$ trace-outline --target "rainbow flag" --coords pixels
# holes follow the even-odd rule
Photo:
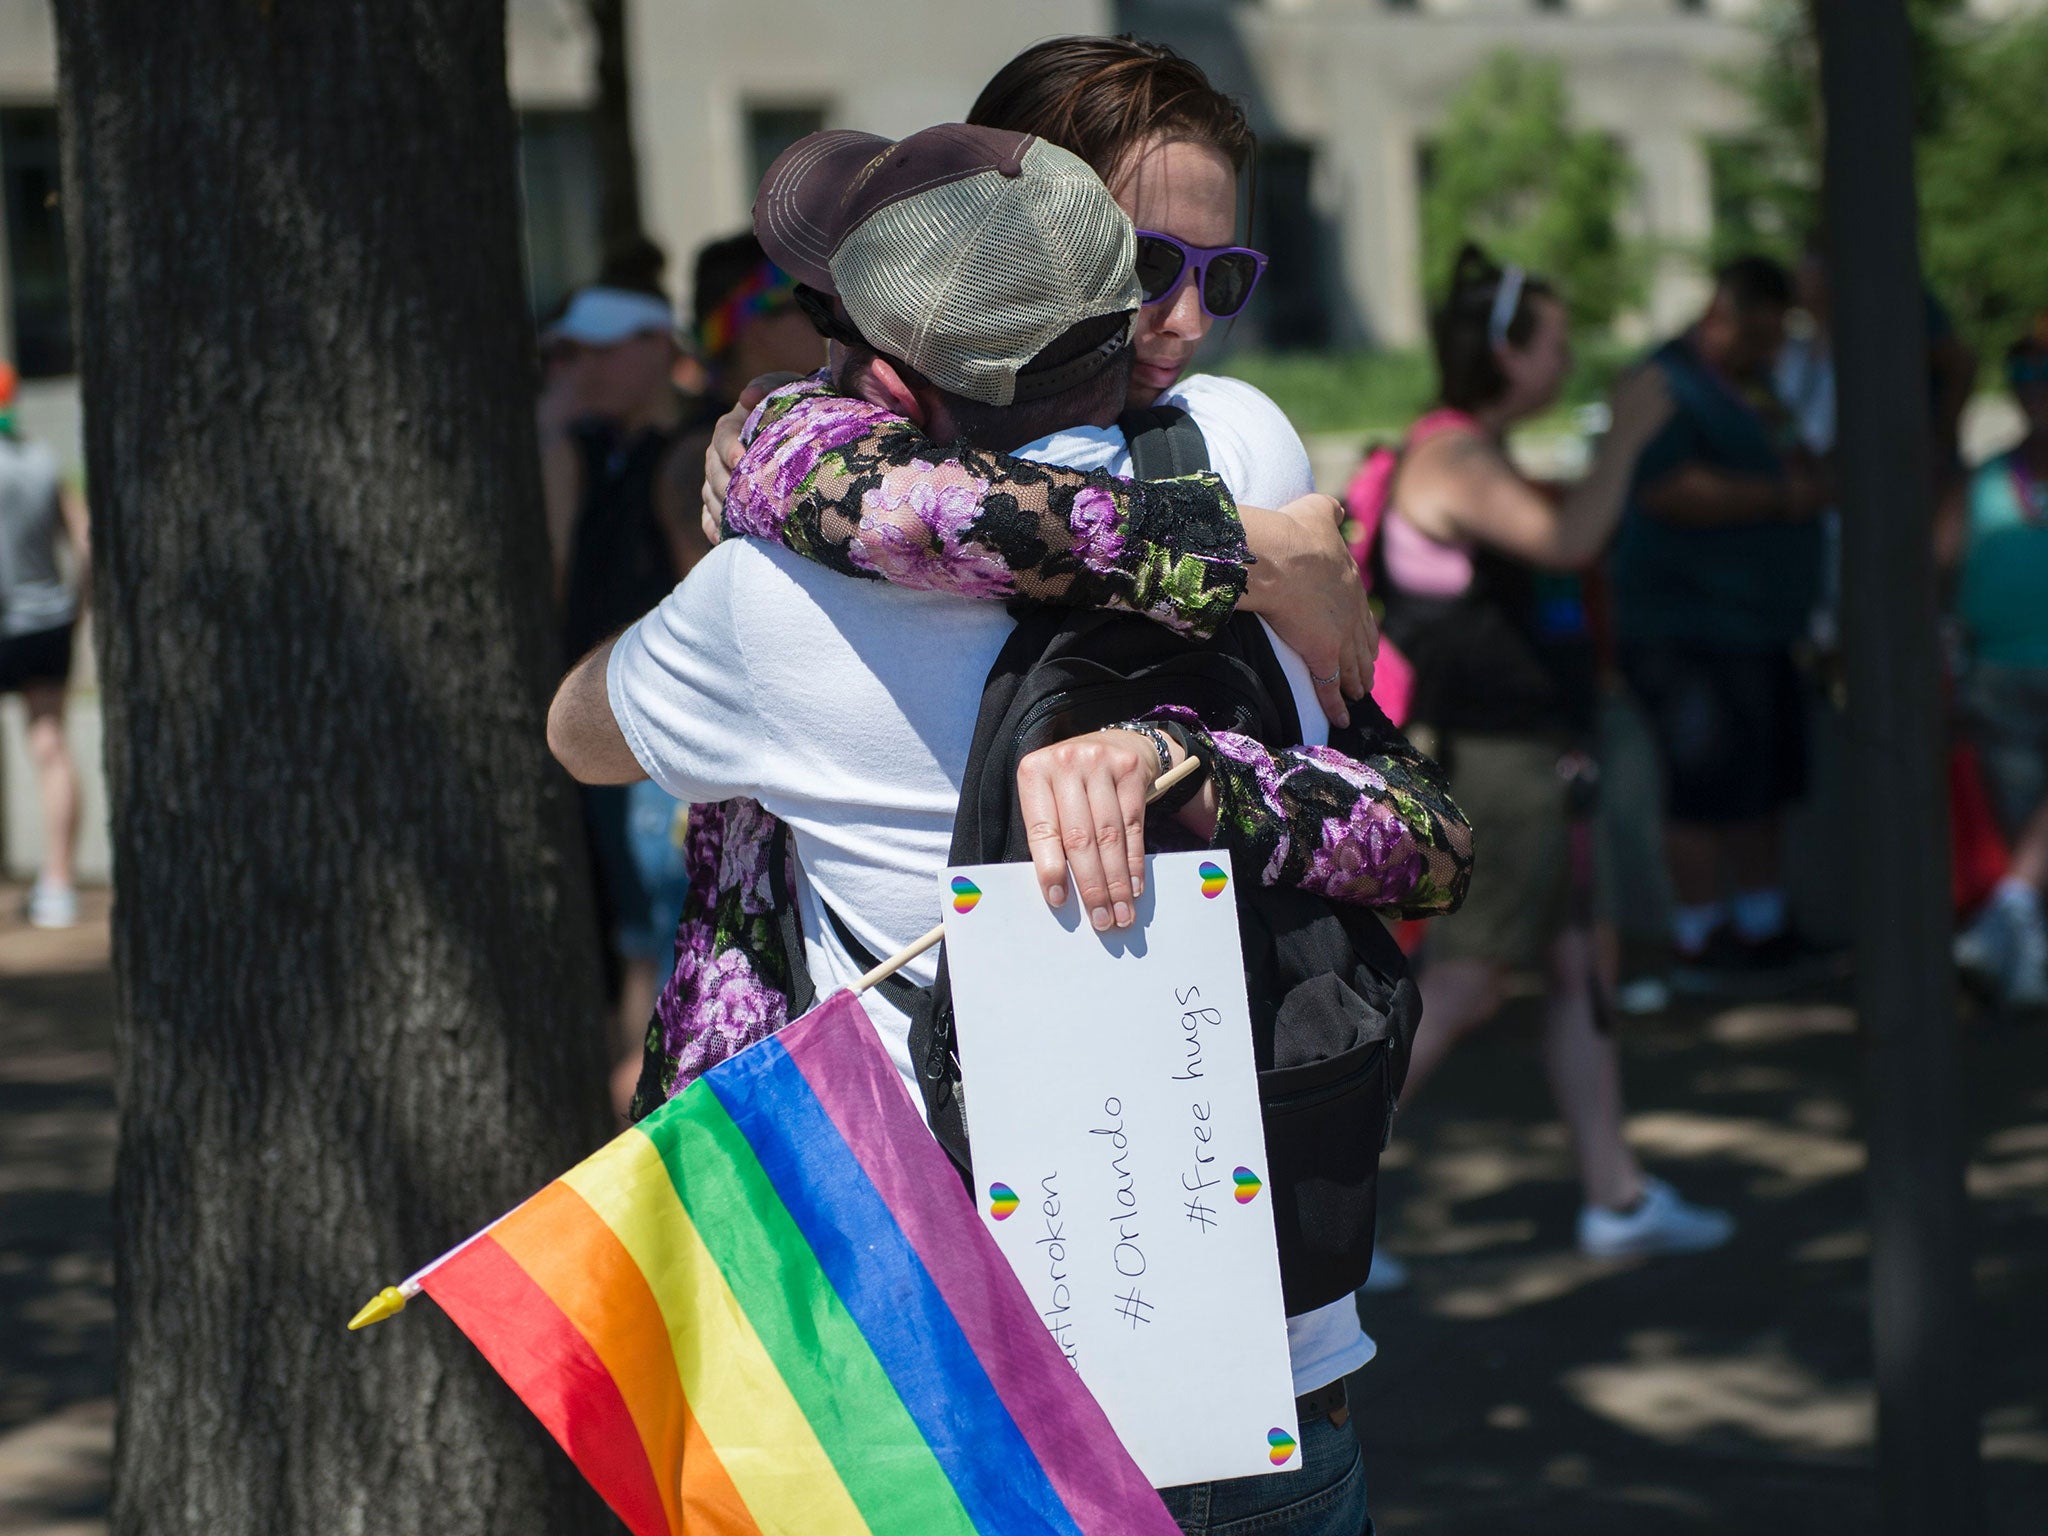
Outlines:
[[[636,1536],[664,1533],[867,1534],[1066,1533],[1070,1536],[1175,1536],[1175,1525],[1052,1340],[917,1112],[857,1000],[843,992],[789,1027],[719,1065],[674,1100],[454,1252],[419,1282],[528,1404]]]

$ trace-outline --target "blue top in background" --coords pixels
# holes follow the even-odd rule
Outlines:
[[[1987,461],[1973,475],[1969,491],[1967,536],[1956,608],[1967,632],[1970,654],[1975,661],[1999,666],[2048,668],[2048,486],[2028,475],[2014,452]]]
[[[1737,651],[1781,651],[1804,634],[1821,590],[1824,542],[1818,521],[1768,522],[1707,528],[1671,525],[1642,509],[1637,494],[1687,463],[1699,463],[1733,474],[1775,478],[1785,474],[1785,427],[1773,423],[1704,363],[1687,337],[1666,342],[1650,360],[1667,375],[1675,415],[1637,459],[1630,496],[1610,557],[1615,629],[1621,642],[1675,641]]]

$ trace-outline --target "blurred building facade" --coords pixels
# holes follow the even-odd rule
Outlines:
[[[1667,252],[1647,306],[1652,324],[1675,323],[1698,299],[1697,256],[1713,220],[1708,142],[1741,133],[1746,106],[1725,76],[1755,45],[1747,22],[1758,0],[1100,0],[1057,0],[1020,8],[984,0],[892,5],[885,29],[867,12],[831,4],[754,8],[719,0],[645,0],[632,11],[636,133],[650,220],[676,253],[745,223],[754,184],[775,148],[815,126],[844,126],[891,134],[962,115],[985,79],[1022,45],[1065,32],[1132,31],[1176,46],[1247,103],[1262,141],[1255,239],[1274,256],[1264,297],[1235,333],[1238,341],[1298,346],[1419,343],[1424,336],[1418,205],[1426,146],[1447,100],[1492,52],[1517,49],[1559,59],[1582,124],[1613,134],[1642,173],[1630,229]]]
[[[1491,52],[1515,48],[1559,59],[1581,121],[1615,136],[1642,172],[1630,230],[1667,252],[1647,309],[1653,323],[1675,321],[1697,296],[1696,260],[1712,221],[1709,141],[1741,132],[1744,106],[1725,75],[1753,44],[1746,22],[1760,0],[1042,0],[900,0],[881,11],[818,0],[763,6],[727,0],[630,0],[628,46],[642,201],[650,233],[668,250],[677,287],[698,244],[744,226],[759,171],[787,141],[823,125],[896,133],[963,115],[982,82],[1022,46],[1058,33],[1132,30],[1180,47],[1248,103],[1263,142],[1256,236],[1275,256],[1266,296],[1235,339],[1281,345],[1415,344],[1423,335],[1418,206],[1425,149],[1445,101]],[[15,358],[30,383],[24,416],[69,445],[76,433],[68,291],[61,232],[54,29],[48,0],[0,0],[0,354]],[[508,0],[509,80],[520,118],[530,296],[537,312],[594,272],[598,260],[592,35],[581,0]]]
[[[1612,136],[1640,173],[1627,231],[1661,253],[1642,321],[1650,330],[1677,323],[1699,298],[1699,261],[1714,222],[1713,148],[1743,135],[1747,107],[1729,77],[1756,45],[1752,22],[1765,0],[1033,0],[898,0],[883,11],[820,0],[765,6],[730,0],[628,0],[628,45],[642,202],[649,231],[670,253],[670,284],[679,287],[698,244],[745,226],[757,176],[785,143],[822,125],[894,134],[963,115],[983,81],[1022,46],[1061,33],[1129,30],[1176,45],[1247,103],[1262,141],[1254,238],[1274,256],[1265,294],[1232,339],[1280,346],[1416,345],[1424,334],[1419,209],[1428,148],[1449,99],[1492,53],[1510,49],[1557,60],[1580,123]],[[0,0],[0,348],[31,381],[64,381],[72,371],[69,302],[61,232],[54,31],[48,0]],[[599,260],[592,109],[594,46],[583,0],[508,0],[509,82],[520,117],[530,299],[537,313],[593,274]],[[31,384],[25,414],[67,441],[76,433],[71,388]],[[2043,0],[1971,0],[1986,17],[2039,7]]]

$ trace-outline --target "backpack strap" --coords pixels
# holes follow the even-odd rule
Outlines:
[[[864,972],[871,970],[882,963],[882,958],[877,956],[857,938],[835,908],[821,902],[827,919],[849,958]],[[925,991],[897,970],[875,984],[873,988],[905,1014],[914,1014],[918,997]]]
[[[1200,427],[1188,411],[1172,404],[1130,408],[1120,415],[1116,424],[1125,436],[1133,462],[1133,477],[1143,481],[1171,479],[1210,469],[1212,465],[1205,438]]]
[[[809,967],[798,906],[787,876],[791,860],[790,832],[787,824],[778,819],[768,853],[770,887],[777,939],[783,954],[787,978],[786,999],[786,1021],[794,1021],[815,1006],[818,994]]]
[[[897,971],[874,985],[876,990],[910,1020],[908,1047],[932,1132],[965,1180],[971,1177],[967,1132],[953,1046],[950,992],[944,973],[945,961],[941,953],[939,978],[931,988],[916,985]],[[866,972],[882,962],[853,933],[837,911],[821,901],[826,916],[847,955]]]

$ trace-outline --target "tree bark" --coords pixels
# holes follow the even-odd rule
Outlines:
[[[1971,1332],[1971,1247],[1963,1171],[1962,1077],[1955,1015],[1943,698],[1932,534],[1931,413],[1914,193],[1912,35],[1904,0],[1816,0],[1826,117],[1825,192],[1831,262],[1844,534],[1844,606],[1857,899],[1856,998],[1866,1055],[1871,1233],[1871,1316],[1878,1401],[1877,1459],[1885,1533],[1976,1533],[1984,1529]]]
[[[431,1306],[359,1336],[343,1331],[354,1307],[568,1167],[605,1135],[603,1045],[589,891],[570,787],[544,753],[544,705],[557,670],[531,408],[532,348],[519,277],[513,119],[507,93],[503,1],[59,0],[60,70],[84,390],[114,849],[120,1147],[116,1174],[119,1407],[113,1527],[118,1536],[571,1532],[608,1528],[609,1517],[520,1404]]]
[[[638,185],[638,171],[632,123],[626,0],[585,0],[595,39],[593,137],[598,171],[600,246],[606,264],[631,259],[646,242]]]

